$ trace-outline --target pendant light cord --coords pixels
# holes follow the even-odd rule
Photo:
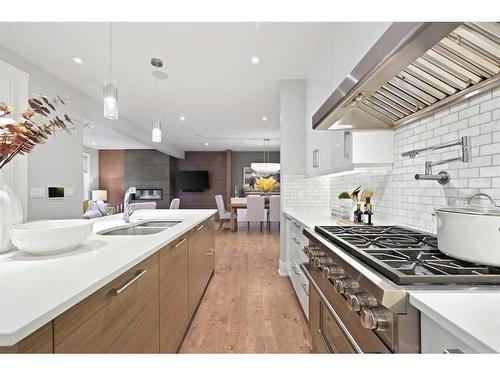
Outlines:
[[[156,88],[156,107],[157,117],[159,114],[159,93],[158,84],[158,80],[159,79],[155,78]]]
[[[112,74],[112,24],[110,21],[109,26],[109,65],[109,76],[111,80]]]

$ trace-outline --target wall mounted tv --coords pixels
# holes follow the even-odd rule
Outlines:
[[[208,171],[178,171],[176,175],[176,181],[175,181],[177,188],[185,192],[200,192],[209,188],[209,180]]]

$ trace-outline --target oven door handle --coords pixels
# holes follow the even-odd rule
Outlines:
[[[325,296],[322,292],[319,287],[303,264],[301,264],[300,267],[308,279],[311,287],[311,284],[319,296],[323,304],[327,309],[330,314],[335,320],[338,325],[347,339],[351,344],[356,352],[360,354],[364,353],[360,346],[349,331],[329,302]]]

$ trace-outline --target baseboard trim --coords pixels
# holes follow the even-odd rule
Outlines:
[[[280,258],[279,263],[279,265],[278,272],[280,276],[288,276],[289,274],[290,262],[283,262]]]

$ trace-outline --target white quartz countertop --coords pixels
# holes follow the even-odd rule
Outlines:
[[[471,290],[469,291],[430,291],[410,292],[410,303],[423,313],[466,343],[481,353],[500,352],[500,290]]]
[[[308,210],[288,209],[284,209],[285,214],[292,217],[303,225],[310,228],[314,228],[316,226],[329,226],[346,225],[346,222],[335,217],[332,217],[330,211],[326,210]],[[386,221],[381,221],[374,218],[374,225],[392,225]],[[355,223],[351,223],[348,225],[355,225]]]
[[[96,233],[105,229],[126,224],[121,214],[95,219],[93,232],[83,244],[73,251],[62,254],[46,256],[36,256],[17,251],[12,251],[0,255],[0,347],[13,345],[85,298],[115,278],[216,213],[216,210],[160,210],[138,210],[131,217],[131,221],[142,219],[154,219],[181,220],[182,222],[157,234],[137,236],[103,236]]]

